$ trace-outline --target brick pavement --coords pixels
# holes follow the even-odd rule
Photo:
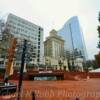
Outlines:
[[[21,100],[32,100],[32,91],[34,91],[36,95],[36,100],[77,100],[74,98],[79,97],[80,99],[78,100],[100,100],[100,80],[99,78],[97,79],[82,80],[78,81],[69,80],[59,81],[23,81],[23,84],[21,96],[22,97]],[[12,99],[1,99],[4,100],[15,100],[14,98]],[[17,83],[17,81],[13,81],[13,82]]]

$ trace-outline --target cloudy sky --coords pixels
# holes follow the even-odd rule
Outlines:
[[[18,16],[26,19],[38,25],[39,25],[44,28],[44,38],[49,35],[49,31],[54,28],[57,30],[59,30],[70,17],[74,16],[78,16],[79,18],[80,24],[82,28],[86,45],[87,50],[89,58],[93,58],[94,54],[97,53],[98,49],[97,48],[98,36],[97,27],[99,23],[97,19],[98,19],[98,13],[100,10],[100,0],[0,0],[0,15],[4,14],[8,12],[10,12]]]

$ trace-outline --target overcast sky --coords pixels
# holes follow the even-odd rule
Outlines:
[[[0,14],[4,14],[5,13],[10,12],[20,17],[25,18],[25,19],[30,21],[38,25],[39,25],[44,28],[44,40],[46,36],[48,36],[50,30],[54,28],[54,29],[59,30],[70,17],[74,16],[78,16],[79,18],[80,24],[82,28],[84,36],[86,46],[89,58],[93,58],[94,54],[96,54],[98,49],[97,48],[98,36],[97,27],[99,23],[97,19],[98,19],[98,13],[100,10],[100,0],[0,0]]]

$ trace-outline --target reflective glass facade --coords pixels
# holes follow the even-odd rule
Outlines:
[[[59,35],[63,37],[62,38],[66,41],[65,42],[64,46],[66,51],[68,51],[73,57],[74,55],[74,59],[76,57],[80,57],[84,58],[85,61],[87,59],[87,55],[85,46],[83,37],[79,22],[78,18],[79,17],[75,16],[71,18],[70,18],[58,32]]]

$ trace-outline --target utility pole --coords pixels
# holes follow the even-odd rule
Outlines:
[[[18,91],[18,95],[17,100],[20,100],[21,92],[22,86],[23,74],[24,67],[25,57],[26,48],[27,42],[28,41],[24,40],[24,45],[22,54],[21,63],[20,74],[19,78]]]

